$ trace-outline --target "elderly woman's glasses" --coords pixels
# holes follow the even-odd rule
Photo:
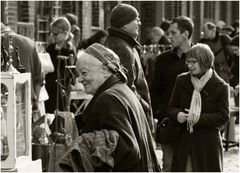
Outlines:
[[[194,65],[199,61],[195,60],[187,60],[185,61],[186,65],[190,65],[188,64],[193,65]]]

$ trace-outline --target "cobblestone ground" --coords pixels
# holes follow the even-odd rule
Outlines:
[[[224,151],[224,172],[240,172],[239,164],[240,160],[239,153],[239,147],[235,146],[237,147],[228,148],[230,149],[228,151]],[[158,147],[156,151],[157,155],[157,157],[161,165],[162,165],[162,152],[160,148]],[[235,128],[235,138],[238,142],[239,140],[239,125],[236,125]]]

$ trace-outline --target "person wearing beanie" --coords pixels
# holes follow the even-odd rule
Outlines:
[[[128,4],[122,3],[114,7],[111,12],[110,17],[110,22],[111,26],[108,30],[108,35],[103,45],[111,49],[119,56],[121,64],[127,69],[127,74],[128,82],[127,84],[137,96],[141,104],[142,105],[148,121],[150,129],[153,131],[153,118],[149,90],[141,63],[141,61],[137,49],[137,47],[141,46],[136,39],[138,38],[141,23],[140,21],[139,14],[136,8]]]
[[[68,172],[73,171],[80,172],[84,171],[91,172],[97,171],[105,172],[109,171],[118,172],[156,172],[160,171],[160,167],[156,155],[154,148],[152,136],[142,107],[136,96],[126,84],[126,78],[122,71],[119,58],[113,51],[98,43],[94,43],[84,50],[79,52],[77,56],[76,70],[79,75],[79,80],[85,87],[85,92],[93,95],[93,97],[83,113],[75,117],[79,132],[80,138],[89,139],[93,133],[101,134],[101,131],[106,130],[103,137],[96,136],[92,141],[88,140],[86,141],[87,148],[95,147],[91,150],[101,149],[97,152],[91,153],[90,149],[86,151],[84,146],[80,145],[80,140],[76,140],[64,160],[60,160],[60,166],[63,170]],[[79,152],[71,152],[75,146],[79,146]],[[98,162],[90,161],[93,158],[86,159],[92,154]],[[89,170],[89,164],[94,168]],[[115,132],[113,136],[111,132]],[[89,162],[86,164],[83,162]]]
[[[129,23],[135,19],[139,16],[138,11],[133,6],[126,4],[120,4],[116,6],[115,6],[112,11],[111,13],[110,20],[111,26],[113,26],[119,28]]]

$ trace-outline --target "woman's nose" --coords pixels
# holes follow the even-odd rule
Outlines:
[[[82,76],[80,74],[78,77],[78,82],[80,82],[80,84],[83,80]]]

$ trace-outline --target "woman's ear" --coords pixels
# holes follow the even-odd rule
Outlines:
[[[111,73],[108,68],[108,66],[107,68],[104,64],[102,67],[103,74],[105,78],[108,78],[111,74]]]
[[[186,38],[189,38],[189,31],[185,30],[187,31],[184,31],[184,34]]]

